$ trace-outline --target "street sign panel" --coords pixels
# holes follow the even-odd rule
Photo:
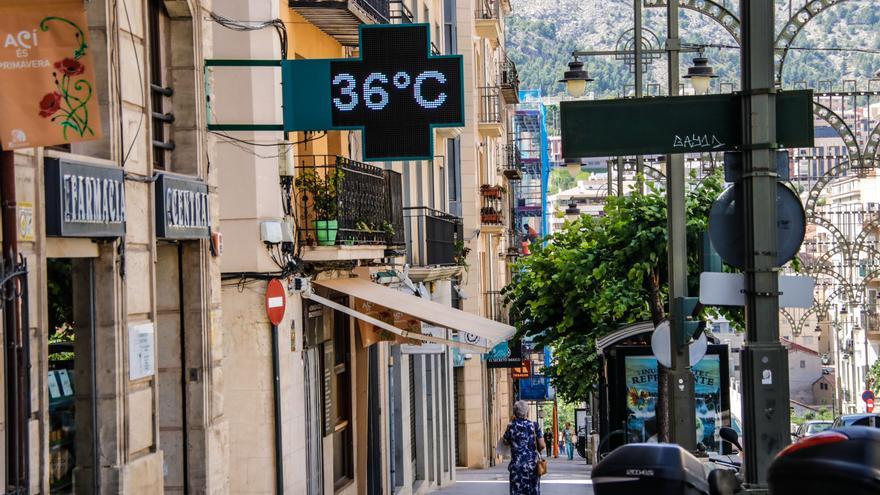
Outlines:
[[[526,379],[531,377],[531,361],[527,359],[524,359],[519,366],[511,368],[511,378],[516,379]]]
[[[708,231],[713,246],[724,261],[730,265],[741,269],[745,267],[745,238],[741,188],[735,185],[723,191],[710,209]],[[797,194],[784,184],[777,182],[777,263],[780,267],[797,254],[805,236],[806,222],[804,209]]]
[[[657,326],[652,334],[651,341],[652,352],[654,356],[660,364],[667,368],[671,368],[670,333],[670,324],[668,320],[664,320]],[[689,366],[695,366],[705,355],[708,348],[708,341],[705,333],[701,333],[699,338],[688,344],[689,354]]]
[[[265,298],[267,315],[272,325],[278,326],[283,319],[286,308],[286,292],[282,283],[277,279],[271,279],[267,286]]]
[[[737,150],[742,144],[741,95],[737,94],[579,101],[564,101],[560,103],[560,111],[563,158],[571,158],[647,154],[715,152]],[[778,125],[776,142],[780,148],[813,147],[812,91],[808,90],[781,92],[777,94],[776,107]]]
[[[433,127],[460,127],[464,125],[464,111],[463,60],[461,55],[431,56],[429,24],[387,25],[360,26],[360,59],[282,60],[282,70],[284,110],[284,131],[305,131],[363,129],[363,160],[370,161],[412,160],[428,159],[433,156]]]
[[[874,393],[870,390],[865,390],[862,394],[861,396],[862,400],[866,402],[869,400],[873,400],[875,397]]]
[[[746,301],[745,288],[745,279],[743,273],[704,272],[700,274],[700,303],[704,305],[729,306],[744,306]],[[790,276],[780,275],[779,280],[779,307],[786,307],[811,308],[814,301],[815,280],[808,276]]]

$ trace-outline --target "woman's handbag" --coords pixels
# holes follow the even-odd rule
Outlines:
[[[538,452],[538,459],[535,466],[535,472],[538,477],[544,476],[547,472],[547,462],[545,458]]]
[[[537,444],[539,436],[538,438],[537,422],[533,426],[535,437],[535,448],[537,456],[537,459],[535,467],[535,473],[539,478],[547,473],[547,461],[541,454]]]

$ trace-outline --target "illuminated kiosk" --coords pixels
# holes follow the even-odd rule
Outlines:
[[[650,342],[654,327],[651,322],[642,322],[624,327],[596,341],[601,368],[598,387],[599,403],[598,412],[599,437],[598,454],[600,458],[615,448],[627,443],[657,442],[658,363],[652,352]],[[721,452],[722,448],[719,433],[721,426],[730,426],[728,345],[710,344],[704,358],[692,368],[695,376],[696,418],[697,441],[703,444],[708,452]],[[730,449],[725,444],[724,452]]]

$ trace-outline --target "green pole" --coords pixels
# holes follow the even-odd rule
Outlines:
[[[745,453],[745,482],[760,490],[766,487],[766,470],[776,454],[790,442],[789,427],[790,420],[787,352],[779,342],[779,303],[778,298],[776,172],[774,153],[778,146],[775,142],[776,130],[774,71],[774,3],[766,0],[743,0],[741,4],[742,18],[742,73],[743,171],[742,175],[745,249],[745,288],[746,292],[745,319],[747,342],[742,354],[743,402]]]

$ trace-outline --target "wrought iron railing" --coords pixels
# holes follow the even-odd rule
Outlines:
[[[335,155],[310,155],[297,158],[297,173],[294,184],[298,238],[304,245],[387,245],[402,244],[403,234],[402,189],[400,174]]]
[[[508,144],[504,146],[504,172],[506,176],[514,175],[521,176],[523,165],[522,156],[518,146],[515,144]],[[512,173],[516,171],[516,174]]]
[[[398,24],[408,24],[414,22],[414,15],[407,5],[401,0],[391,0],[390,2],[391,6],[390,17],[393,23]]]
[[[479,20],[484,20],[499,19],[500,9],[500,3],[496,0],[477,0],[477,3],[475,13],[475,18]]]
[[[514,62],[504,55],[503,60],[500,65],[500,86],[504,89],[510,89],[518,91],[519,83],[518,71]]]
[[[498,86],[479,87],[479,123],[502,123],[502,110],[500,90]]]
[[[391,20],[390,4],[390,0],[353,0],[354,3],[373,16],[380,23],[387,23]]]
[[[407,262],[414,266],[437,266],[452,265],[456,263],[456,245],[462,238],[462,219],[458,217],[427,207],[407,207],[403,209],[406,222]]]

